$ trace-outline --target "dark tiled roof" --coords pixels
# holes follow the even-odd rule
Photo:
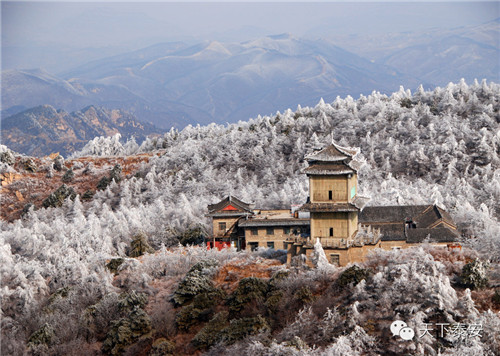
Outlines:
[[[422,243],[428,238],[429,242],[453,242],[457,241],[459,236],[458,232],[448,228],[434,228],[430,229],[423,228],[417,229],[406,229],[407,237],[407,243]]]
[[[208,214],[206,215],[213,216],[214,213],[221,214],[225,216],[231,216],[228,214],[239,215],[246,213],[253,213],[250,205],[240,200],[235,197],[230,195],[225,198],[218,203],[214,204],[208,205]],[[229,205],[233,205],[236,209],[237,208],[243,211],[244,213],[233,211],[222,212],[221,210]]]
[[[243,220],[239,224],[240,227],[246,227],[269,226],[310,226],[310,219],[289,218],[291,219],[253,219]]]
[[[235,211],[218,211],[220,212],[215,212],[206,214],[206,216],[211,217],[221,217],[225,218],[226,217],[240,217],[248,215],[252,215],[253,214],[249,212]]]
[[[331,162],[342,161],[346,159],[350,159],[359,152],[355,149],[342,147],[334,143],[333,143],[319,151],[314,152],[305,156],[306,161],[316,161]]]
[[[317,163],[311,165],[302,171],[304,173],[310,175],[339,175],[352,174],[356,171],[346,165],[342,164],[325,163],[321,164],[322,163]]]
[[[319,212],[355,212],[360,210],[356,206],[350,203],[306,203],[299,209],[300,211]]]
[[[439,210],[438,211],[442,217],[442,220],[448,224],[456,228],[456,225],[453,220],[450,214],[446,211],[438,207],[435,207]]]
[[[403,222],[399,223],[387,224],[369,224],[372,228],[380,230],[381,235],[382,235],[381,239],[384,241],[406,241],[405,230],[405,226]]]
[[[372,206],[366,207],[360,212],[359,217],[359,222],[364,224],[371,223],[377,223],[402,222],[404,223],[406,219],[414,219],[431,205],[413,205],[411,206]]]
[[[441,219],[441,215],[438,210],[436,206],[429,206],[428,208],[419,215],[415,217],[414,218],[418,228],[429,228],[435,223]]]

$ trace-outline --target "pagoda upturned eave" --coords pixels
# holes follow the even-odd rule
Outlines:
[[[347,175],[356,173],[356,171],[348,165],[343,164],[321,163],[313,163],[308,167],[302,170],[302,174],[303,173],[309,176],[310,175],[333,175],[337,176],[342,175]]]
[[[358,148],[348,148],[340,146],[334,143],[332,143],[323,149],[309,154],[305,156],[305,160],[312,162],[330,162],[349,161],[360,152]]]

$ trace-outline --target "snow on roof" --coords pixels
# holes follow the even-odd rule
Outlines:
[[[302,172],[309,175],[339,175],[352,174],[356,172],[348,166],[343,164],[335,164],[327,163],[325,164],[312,164],[308,167],[303,170]]]
[[[224,212],[222,211],[225,207],[231,205],[240,210],[244,212],[253,213],[253,211],[250,204],[244,202],[240,200],[233,196],[230,195],[218,202],[219,203],[208,205],[209,216],[218,213],[226,215],[232,214],[233,215],[239,215],[242,213],[231,210]]]
[[[333,143],[320,150],[312,153],[305,156],[305,159],[308,161],[336,162],[354,158],[361,150],[358,148],[343,147],[336,144],[337,143],[331,142]]]

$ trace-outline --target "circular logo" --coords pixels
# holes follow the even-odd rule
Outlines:
[[[396,320],[391,324],[390,329],[393,335],[395,336],[399,335],[401,329],[405,327],[407,327],[407,325],[404,321],[398,320]]]
[[[412,340],[415,334],[414,330],[409,327],[405,327],[401,329],[399,334],[402,339],[405,340]]]

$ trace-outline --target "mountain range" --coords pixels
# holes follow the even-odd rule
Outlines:
[[[90,140],[97,136],[111,136],[119,133],[125,138],[133,137],[139,141],[152,134],[158,134],[163,131],[150,124],[141,122],[130,114],[121,110],[110,110],[103,108],[91,106],[87,107],[82,110],[70,113],[60,110],[48,105],[43,105],[32,108],[6,118],[2,120],[1,138],[3,143],[14,151],[35,156],[43,156],[51,153],[58,152],[64,156],[68,155],[72,152],[81,148]]]
[[[39,69],[24,70],[10,69],[2,73],[2,116],[5,117],[35,106],[47,104],[66,111],[74,111],[90,105],[129,111],[141,120],[165,128],[174,127],[181,128],[189,124],[199,124],[233,122],[302,105],[315,105],[322,97],[331,101],[337,96],[369,94],[375,90],[386,94],[395,91],[401,86],[414,89],[421,84],[427,88],[464,78],[471,83],[475,78],[499,81],[499,45],[497,40],[500,22],[496,20],[479,26],[471,26],[448,30],[432,29],[428,31],[372,36],[338,36],[334,34],[321,40],[297,38],[289,34],[264,37],[240,43],[204,42],[192,45],[184,42],[161,43],[138,50],[93,61],[56,74]]]

